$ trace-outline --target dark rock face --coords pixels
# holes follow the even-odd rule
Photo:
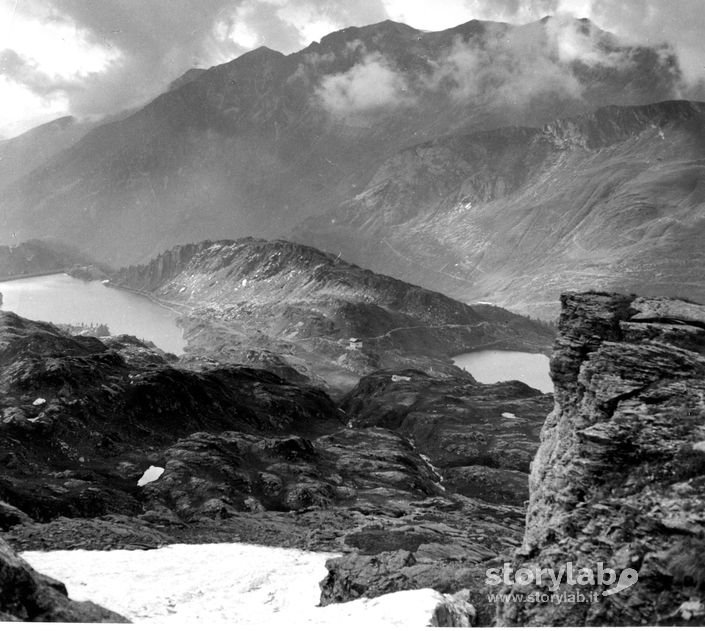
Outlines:
[[[294,386],[267,372],[233,366],[197,372],[174,367],[165,355],[130,338],[117,338],[103,342],[91,337],[70,337],[51,325],[28,321],[7,312],[0,314],[0,391],[4,405],[0,436],[0,460],[4,466],[0,481],[0,498],[38,521],[59,517],[95,517],[111,513],[137,515],[144,499],[136,483],[148,465],[164,463],[160,452],[179,439],[199,431],[244,431],[262,435],[299,433],[313,437],[342,426],[341,414],[329,398],[319,390]]]
[[[286,241],[267,241],[249,238],[236,241],[205,242],[171,249],[145,265],[124,268],[112,276],[116,283],[148,294],[181,310],[189,359],[253,363],[298,383],[310,383],[340,394],[352,388],[361,376],[375,370],[423,367],[429,374],[458,375],[462,372],[450,362],[450,356],[478,348],[538,351],[549,349],[554,333],[552,328],[500,309],[472,307],[432,291],[365,270],[319,250]]]
[[[533,463],[530,480],[531,495],[523,546],[514,557],[514,569],[536,567],[558,570],[570,561],[575,568],[595,569],[599,561],[619,574],[630,568],[638,572],[638,583],[619,592],[574,606],[552,602],[505,602],[498,607],[498,623],[505,625],[585,625],[696,624],[705,622],[705,582],[701,568],[705,554],[705,431],[701,422],[705,412],[705,358],[704,353],[705,307],[675,299],[639,298],[623,295],[590,293],[562,296],[563,309],[551,369],[556,389],[556,404],[543,429],[541,445]],[[604,590],[608,587],[563,584],[557,590],[563,595]],[[537,591],[548,594],[547,585],[505,588],[505,595],[520,596]]]
[[[69,599],[64,585],[60,582],[38,573],[19,557],[13,551],[4,540],[0,539],[0,621],[7,622],[109,622],[116,623],[129,621],[121,616],[90,602],[76,602]]]
[[[311,441],[299,436],[268,438],[234,432],[194,434],[178,442],[163,453],[166,472],[147,488],[149,509],[161,514],[170,509],[178,518],[186,520],[203,517],[226,517],[238,512],[289,511],[340,505],[386,505],[424,498],[438,492],[435,475],[404,438],[385,430],[357,430],[345,429]]]
[[[443,484],[448,490],[498,503],[522,504],[528,491],[527,474],[538,444],[540,429],[553,404],[552,395],[545,395],[519,382],[480,385],[467,372],[456,377],[435,378],[415,369],[397,372],[378,372],[362,378],[357,386],[341,400],[341,407],[350,417],[350,422],[356,427],[379,426],[395,430],[412,439],[420,452],[430,458],[443,478]]]

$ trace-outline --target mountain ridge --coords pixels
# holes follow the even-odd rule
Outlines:
[[[443,292],[465,301],[488,301],[540,317],[553,318],[557,312],[557,295],[568,289],[589,289],[597,286],[639,292],[689,295],[693,299],[705,298],[705,288],[696,280],[701,258],[694,245],[704,201],[698,184],[705,154],[705,104],[696,102],[669,101],[645,106],[600,108],[597,112],[535,128],[509,128],[439,139],[402,151],[381,166],[365,190],[319,220],[308,220],[293,232],[293,239],[324,248],[337,249],[350,260],[422,285],[439,287]],[[685,248],[689,256],[675,255]]]
[[[435,292],[349,264],[337,256],[295,243],[248,238],[177,246],[145,265],[120,269],[109,278],[118,286],[140,291],[181,311],[187,344],[186,357],[251,362],[291,378],[305,378],[338,391],[353,386],[361,375],[380,369],[420,368],[433,375],[461,374],[449,357],[478,347],[548,352],[553,332],[548,326],[487,305],[477,309]]]
[[[518,27],[475,22],[435,33],[423,33],[399,25],[373,25],[361,29],[347,29],[288,56],[262,49],[212,68],[158,97],[129,117],[95,128],[76,144],[50,158],[30,174],[7,185],[1,207],[0,240],[14,233],[20,241],[30,237],[53,238],[82,246],[90,254],[100,253],[111,266],[143,261],[176,243],[220,236],[280,237],[307,216],[317,216],[360,191],[373,174],[377,164],[410,144],[451,133],[496,127],[503,122],[543,122],[605,102],[641,101],[642,103],[669,96],[676,90],[679,75],[673,53],[661,54],[654,49],[611,45],[605,50],[625,61],[624,71],[603,55],[601,34],[579,22],[539,22]],[[565,28],[595,53],[590,66],[572,58],[561,58],[558,38]],[[541,72],[534,83],[521,83],[531,68]],[[525,40],[536,45],[529,57],[522,53]],[[519,106],[509,105],[504,96],[511,90]],[[516,75],[516,63],[530,65]]]

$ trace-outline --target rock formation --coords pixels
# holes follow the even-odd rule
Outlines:
[[[4,540],[0,538],[0,622],[111,622],[130,622],[121,616],[90,602],[77,602],[69,599],[66,588],[63,583],[34,571],[31,566],[18,556]]]
[[[523,545],[513,559],[513,571],[544,568],[558,572],[568,564],[595,572],[599,562],[629,580],[630,571],[638,573],[638,582],[610,595],[601,595],[610,585],[570,584],[564,579],[551,600],[550,581],[505,587],[498,611],[499,625],[643,625],[702,624],[705,620],[705,429],[705,307],[677,299],[640,298],[615,294],[589,293],[563,296],[559,335],[550,367],[555,385],[555,407],[544,425],[540,447],[533,463],[530,480],[530,499]],[[578,598],[577,594],[596,594],[595,600],[579,603],[557,602],[556,598]],[[520,600],[534,594],[534,602]],[[536,593],[549,601],[537,601]]]

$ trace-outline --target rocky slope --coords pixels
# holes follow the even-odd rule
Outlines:
[[[125,618],[90,602],[75,602],[68,598],[66,588],[63,583],[41,574],[32,569],[26,562],[16,555],[4,540],[0,539],[0,622],[109,622],[113,623],[128,622]]]
[[[466,135],[455,135],[407,148],[381,165],[367,187],[324,218],[308,221],[293,233],[296,240],[339,253],[353,262],[426,286],[431,286],[466,302],[489,301],[542,318],[554,319],[559,311],[557,296],[564,290],[602,289],[705,299],[702,271],[705,265],[699,245],[705,230],[705,199],[703,192],[705,149],[705,103],[674,101],[639,107],[607,107],[576,118],[558,120],[541,127],[512,127]]]
[[[491,502],[521,506],[528,498],[528,479],[529,465],[535,453],[541,427],[554,399],[517,381],[490,385],[478,383],[469,375],[433,379],[421,371],[407,370],[398,374],[379,372],[362,378],[357,386],[341,400],[340,405],[354,427],[384,427],[398,432],[412,440],[417,449],[432,461],[448,490]]]
[[[554,332],[547,327],[499,309],[484,307],[479,310],[435,293],[349,264],[338,257],[289,242],[246,239],[175,247],[146,265],[122,269],[112,277],[115,283],[150,295],[182,310],[188,358],[228,361],[237,361],[270,369],[288,379],[308,380],[339,392],[353,387],[361,375],[380,369],[418,368],[437,375],[461,374],[449,357],[478,348],[502,348],[516,350],[548,350]]]
[[[97,124],[80,122],[72,116],[66,116],[36,127],[25,133],[13,138],[0,141],[0,189],[30,173],[57,154],[73,145],[77,142]]]
[[[392,590],[397,585],[435,588],[450,594],[468,586],[498,554],[519,543],[523,514],[521,503],[528,482],[511,457],[499,457],[502,446],[517,430],[509,426],[491,428],[506,408],[527,416],[526,425],[546,407],[546,397],[517,384],[480,387],[470,376],[442,379],[414,371],[409,376],[419,392],[420,408],[448,399],[445,422],[457,442],[493,446],[494,461],[484,461],[498,478],[505,476],[505,494],[480,492],[476,483],[448,486],[424,450],[433,450],[433,441],[412,440],[386,426],[350,416],[319,389],[288,383],[269,372],[235,365],[189,369],[155,349],[126,336],[101,339],[68,335],[52,325],[28,321],[10,313],[0,313],[0,398],[3,403],[0,430],[0,527],[8,541],[21,549],[72,549],[149,548],[171,543],[244,541],[350,553],[340,564],[366,576],[375,564],[398,567],[397,555],[405,556],[399,579],[379,575],[356,592],[372,595]],[[387,407],[401,404],[379,386],[394,377],[395,372],[370,376]],[[329,603],[354,597],[344,582],[331,581]],[[161,475],[140,486],[138,482],[149,467],[162,469]],[[464,426],[458,421],[470,412],[487,420]],[[536,449],[538,442],[529,431],[520,449]],[[489,620],[487,607],[479,609],[480,620]]]
[[[531,468],[531,495],[523,544],[514,557],[513,569],[538,567],[557,572],[571,560],[574,567],[595,570],[599,561],[619,575],[628,570],[638,573],[638,582],[612,595],[598,595],[608,587],[561,583],[555,594],[566,597],[596,592],[598,599],[575,605],[551,602],[509,600],[498,607],[499,625],[645,625],[702,624],[705,620],[705,582],[703,572],[705,521],[705,407],[705,307],[680,300],[641,298],[617,294],[590,293],[563,296],[559,336],[551,365],[556,403],[542,431],[541,445]],[[517,599],[535,592],[549,596],[548,584],[505,587],[505,596]]]
[[[66,149],[49,156],[25,175],[0,174],[5,183],[0,209],[0,242],[8,242],[14,233],[19,239],[54,237],[85,249],[87,253],[115,265],[143,261],[176,243],[220,236],[281,236],[305,217],[320,214],[361,191],[383,161],[405,147],[441,136],[511,124],[538,125],[607,104],[647,103],[672,97],[679,87],[680,74],[674,52],[666,47],[637,47],[624,44],[585,20],[546,19],[523,26],[474,21],[440,32],[423,32],[393,21],[336,32],[289,56],[262,47],[221,66],[190,74],[145,107],[121,119],[98,126]]]

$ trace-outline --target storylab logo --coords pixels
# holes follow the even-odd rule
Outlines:
[[[538,587],[547,586],[551,592],[556,592],[562,583],[572,586],[581,586],[596,589],[603,588],[600,596],[609,596],[628,589],[638,582],[638,572],[630,567],[618,572],[611,568],[606,568],[602,562],[597,563],[594,569],[585,567],[575,568],[571,561],[559,568],[522,567],[514,571],[509,563],[505,563],[502,568],[491,568],[486,571],[486,585],[497,586],[501,584],[525,586],[534,585]]]

